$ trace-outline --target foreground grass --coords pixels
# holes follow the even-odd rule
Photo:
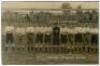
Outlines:
[[[3,51],[2,54],[2,64],[19,64],[17,65],[21,64],[20,65],[28,64],[32,65],[30,64],[97,64],[98,62],[98,55],[96,54],[87,54],[89,53],[85,54],[77,54],[67,53],[69,54],[65,53],[53,53],[39,52],[35,52],[21,51],[15,51],[11,50],[13,51],[7,51],[9,52]]]

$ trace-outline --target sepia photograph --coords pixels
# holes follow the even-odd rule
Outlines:
[[[2,8],[1,15],[1,24],[2,30],[1,37],[2,39],[1,50],[2,64],[5,65],[54,65],[58,64],[62,65],[69,64],[99,64],[99,14],[99,2],[97,1],[51,1],[2,1],[2,3],[1,10]]]

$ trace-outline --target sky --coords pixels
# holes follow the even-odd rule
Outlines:
[[[15,2],[11,1],[13,2],[9,2],[5,1],[7,2],[3,1],[2,4],[2,8],[5,9],[14,9],[12,8],[17,9],[19,9],[24,8],[22,9],[31,8],[44,9],[60,9],[62,4],[63,3],[70,3],[73,9],[74,8],[75,8],[79,5],[81,5],[83,9],[98,9],[99,2],[98,4],[98,2],[83,2],[85,1],[81,2],[34,2],[35,1],[31,2],[24,2],[26,1],[20,2],[22,1],[18,2],[18,1]]]

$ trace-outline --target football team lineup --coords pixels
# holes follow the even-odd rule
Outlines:
[[[99,12],[97,7],[98,3],[99,2],[88,2],[87,1],[85,6],[85,2],[80,2],[76,2],[76,5],[74,6],[73,2],[65,2],[67,3],[61,2],[62,3],[59,2],[60,5],[57,5],[57,2],[53,3],[55,5],[54,9],[51,4],[48,2],[33,2],[37,4],[32,5],[32,2],[7,2],[3,2],[2,5],[3,5],[2,18],[2,56],[3,64],[96,64],[98,63],[98,59],[99,47],[98,48],[99,42],[99,37],[98,18],[99,20],[98,15]],[[18,5],[25,4],[31,4],[31,7],[33,6],[33,8],[25,8],[24,6],[21,6],[19,9],[16,3],[21,3]],[[46,7],[47,3],[49,3],[48,6],[50,6],[50,8],[48,7],[49,8]],[[34,5],[39,6],[35,8],[34,9]],[[91,7],[87,6],[89,5],[91,5],[92,3],[92,6]],[[43,6],[40,7],[41,4],[46,6]],[[79,4],[81,3],[82,5]],[[13,5],[15,6],[10,6]],[[57,7],[60,6],[59,8]],[[15,61],[18,60],[20,61]]]

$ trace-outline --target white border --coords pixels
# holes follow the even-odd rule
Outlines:
[[[1,0],[4,1],[100,1],[98,0]]]
[[[2,0],[2,1],[99,1],[99,0]],[[70,65],[68,64],[67,66],[97,66],[97,65],[82,65],[82,64],[79,64],[77,65],[75,64],[75,65]],[[1,49],[1,45],[2,43],[1,43],[2,41],[1,41],[1,16],[0,16],[0,49]],[[2,60],[2,57],[1,57],[1,51],[0,51],[0,65],[2,65],[2,61],[1,61]],[[0,0],[0,15],[1,15],[1,0]],[[55,66],[65,66],[65,65],[55,65]],[[100,32],[99,32],[99,38],[100,38]],[[100,60],[100,54],[99,54],[99,60]],[[100,20],[99,20],[99,25],[100,25]],[[100,11],[100,8],[99,8],[99,11]],[[100,16],[100,13],[99,13],[99,16]],[[40,65],[37,65],[37,66],[40,66]],[[49,66],[52,66],[52,65],[49,65]],[[8,66],[10,66],[9,64]],[[26,66],[26,65],[23,65]],[[100,4],[100,2],[99,3]],[[100,19],[100,17],[99,18]],[[100,26],[99,27],[100,28]],[[100,39],[99,40],[100,41]],[[99,43],[100,44],[100,42]],[[100,45],[99,46],[100,47]],[[100,51],[100,49],[99,50]],[[100,61],[99,62],[100,63]],[[99,6],[100,6],[100,5]],[[100,30],[99,30],[100,31]],[[47,66],[47,65],[46,65]],[[98,66],[99,66],[99,65]]]

